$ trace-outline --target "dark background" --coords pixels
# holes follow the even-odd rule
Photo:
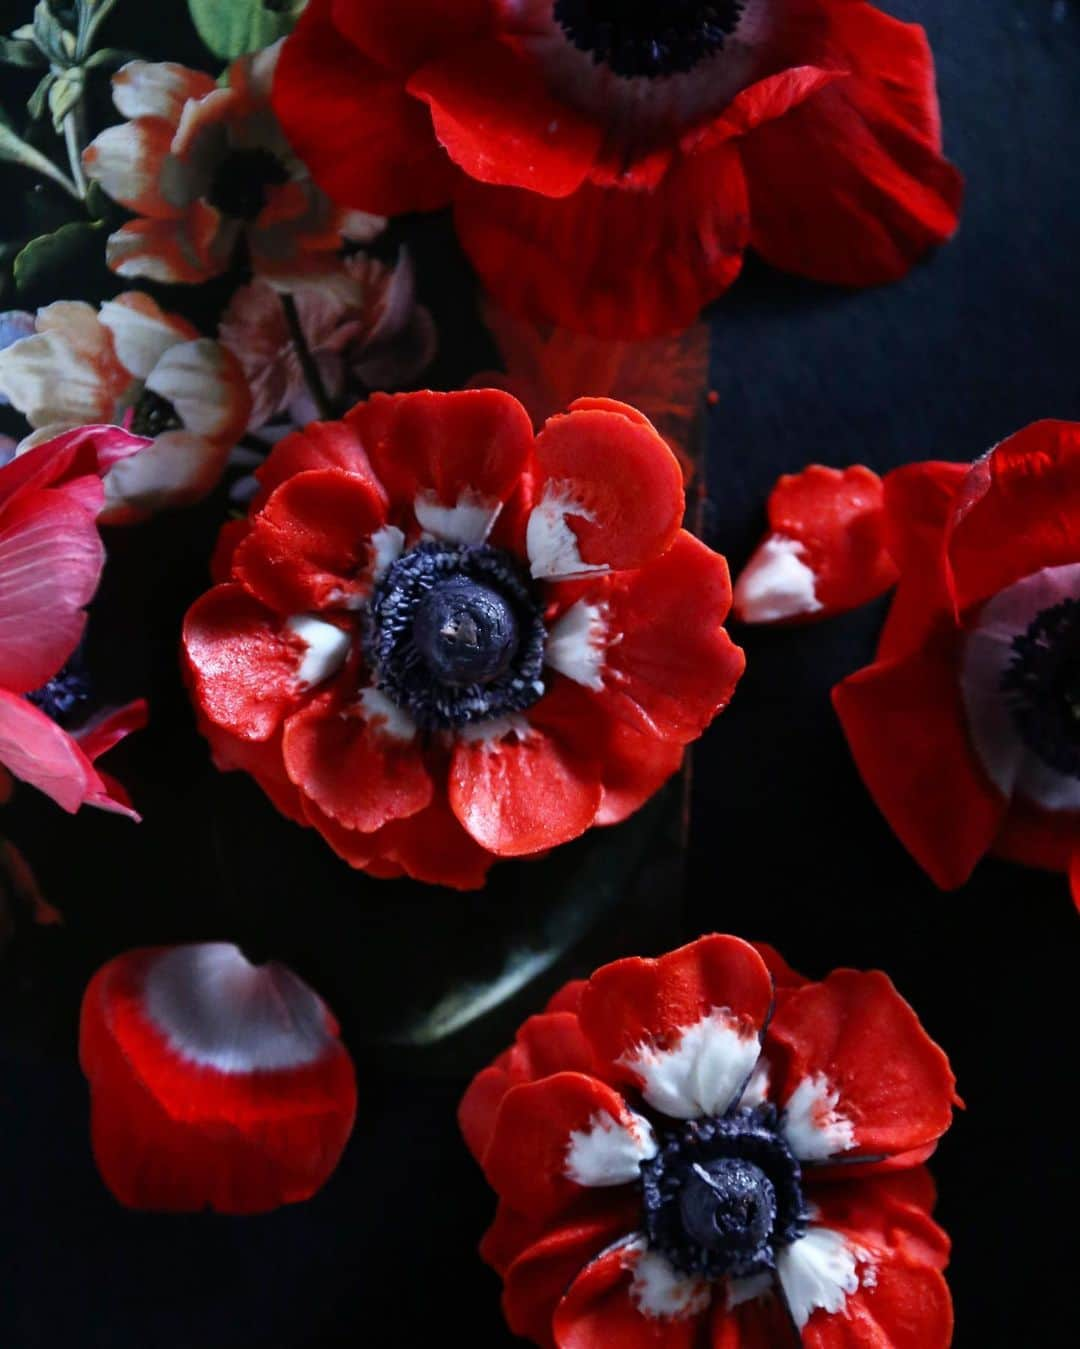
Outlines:
[[[4,1349],[306,1349],[335,1344],[424,1345],[455,1336],[473,1345],[510,1345],[498,1311],[498,1282],[473,1253],[493,1202],[455,1132],[454,1111],[464,1080],[400,1071],[359,1058],[358,1125],[337,1174],[315,1200],[262,1218],[162,1217],[124,1212],[105,1193],[89,1156],[86,1091],[74,1057],[78,996],[99,962],[136,944],[252,934],[265,901],[267,947],[323,987],[347,988],[351,952],[336,923],[341,910],[304,878],[308,841],[266,812],[249,784],[210,776],[175,674],[176,615],[197,590],[221,502],[121,538],[94,624],[116,694],[152,693],[156,722],[113,759],[147,816],[140,828],[87,811],[73,821],[23,791],[0,825],[24,849],[67,926],[21,936],[0,971],[0,1342]],[[967,1105],[935,1159],[941,1218],[956,1243],[951,1275],[959,1346],[1075,1344],[1075,1062],[1078,926],[1064,879],[987,861],[960,894],[938,893],[893,839],[857,780],[827,698],[831,685],[871,656],[881,607],[815,629],[740,632],[750,665],[733,703],[698,750],[682,935],[717,929],[769,940],[812,976],[842,964],[886,968],[952,1058]],[[1080,5],[1059,0],[892,0],[890,11],[926,23],[937,57],[948,150],[969,178],[960,236],[899,286],[852,295],[781,277],[754,263],[712,317],[712,384],[720,399],[709,415],[709,540],[739,566],[762,532],[764,499],[776,476],[813,460],[887,468],[916,457],[969,459],[1035,418],[1080,416]],[[470,281],[439,221],[412,226],[424,289],[445,333],[438,382],[450,385],[491,359],[471,312]],[[200,59],[176,5],[170,33],[155,10],[124,20],[123,41],[150,55]],[[299,860],[270,882],[265,854],[284,839]],[[31,6],[0,4],[20,22]]]

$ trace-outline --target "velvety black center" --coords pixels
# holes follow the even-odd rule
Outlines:
[[[133,434],[149,437],[153,437],[167,431],[181,428],[184,424],[173,403],[149,389],[145,389],[135,405],[130,428]]]
[[[1011,659],[1002,679],[1002,689],[1018,732],[1033,751],[1058,772],[1080,778],[1080,600],[1068,599],[1039,613],[1025,632],[1013,638]]]
[[[89,675],[80,657],[76,655],[60,672],[40,688],[27,694],[27,699],[53,721],[66,728],[77,725],[85,720],[91,709],[91,701],[93,690]]]
[[[510,555],[489,546],[474,547],[426,541],[400,556],[374,589],[364,647],[379,688],[407,712],[423,730],[450,729],[519,711],[533,704],[545,691],[541,676],[546,632],[531,580]]]
[[[288,175],[280,160],[268,150],[261,148],[234,149],[224,157],[215,170],[207,195],[208,201],[224,215],[248,221],[254,220],[265,206],[269,187],[287,182]]]
[[[641,1166],[645,1232],[652,1247],[662,1252],[678,1270],[712,1280],[725,1276],[744,1277],[774,1268],[776,1251],[800,1237],[806,1230],[807,1212],[803,1197],[799,1164],[780,1135],[774,1108],[739,1109],[721,1118],[693,1121],[665,1137],[656,1156]]]
[[[726,40],[737,27],[745,7],[745,0],[714,0],[713,4],[694,0],[555,0],[553,15],[575,47],[592,55],[594,62],[604,64],[621,77],[662,77],[689,71],[706,58],[723,48]]]

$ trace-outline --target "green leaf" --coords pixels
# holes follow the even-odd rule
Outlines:
[[[103,230],[100,223],[69,222],[52,233],[33,239],[21,249],[14,260],[13,275],[19,292],[24,293],[53,280],[58,272],[81,264],[90,249],[99,249]]]
[[[266,47],[291,31],[307,0],[226,0],[188,0],[188,5],[194,24],[206,46],[219,57],[228,59]]]
[[[92,54],[85,62],[83,68],[88,71],[101,68],[110,69],[117,69],[131,61],[138,59],[137,52],[113,48],[102,48]]]
[[[56,76],[50,72],[46,74],[36,87],[28,100],[27,109],[31,118],[36,121],[42,117],[50,91]]]
[[[0,36],[0,63],[26,68],[37,68],[47,63],[45,58],[33,42]]]
[[[73,192],[72,186],[63,173],[43,154],[19,136],[0,112],[0,159],[17,164],[50,178],[69,193]]]
[[[66,65],[74,53],[74,38],[65,31],[50,8],[46,0],[38,0],[33,17],[33,31],[35,43],[51,60],[61,65]]]
[[[64,119],[81,98],[84,90],[85,76],[81,69],[75,67],[59,73],[49,91],[48,102],[54,128],[58,134],[62,134]]]

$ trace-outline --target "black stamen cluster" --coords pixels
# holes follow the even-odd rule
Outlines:
[[[1017,730],[1028,746],[1056,771],[1080,779],[1080,599],[1067,599],[1038,613],[1026,631],[1012,639],[1012,658],[1002,677],[1001,687]]]
[[[40,688],[26,694],[27,699],[53,721],[66,729],[85,721],[91,710],[93,687],[87,670],[80,656],[76,655],[50,680]]]
[[[130,428],[133,434],[149,437],[154,437],[166,431],[183,428],[183,422],[172,402],[149,389],[145,389],[135,405]]]
[[[231,150],[221,161],[216,168],[207,193],[207,200],[224,215],[250,222],[255,220],[266,204],[268,188],[286,183],[288,176],[285,167],[273,153],[264,147]]]
[[[694,0],[555,0],[554,17],[575,47],[592,55],[595,64],[604,63],[619,76],[656,78],[689,72],[703,60],[722,49],[727,39],[737,27],[745,7],[745,0],[713,0],[712,4]]]

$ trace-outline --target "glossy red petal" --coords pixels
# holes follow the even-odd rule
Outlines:
[[[745,657],[722,626],[731,604],[731,587],[726,561],[684,530],[679,532],[671,548],[637,572],[614,576],[607,596],[607,632],[602,690],[597,696],[607,709],[646,734],[682,745],[696,739],[730,700],[745,668]]]
[[[938,885],[947,890],[962,885],[991,845],[1008,806],[986,776],[969,741],[956,664],[956,635],[947,632],[933,637],[924,648],[900,659],[875,663],[842,681],[833,691],[833,702],[861,777],[898,838]]]
[[[573,1133],[587,1133],[600,1119],[631,1134],[640,1134],[643,1122],[632,1114],[619,1094],[596,1079],[577,1072],[560,1072],[542,1079],[513,1086],[499,1104],[483,1162],[486,1177],[499,1196],[522,1215],[545,1218],[563,1211],[583,1194],[586,1188],[571,1178],[569,1159]]]
[[[653,1349],[697,1349],[705,1326],[705,1307],[698,1307],[679,1317],[648,1316],[640,1309],[631,1293],[632,1270],[640,1252],[624,1244],[606,1251],[583,1270],[557,1308],[553,1320],[554,1342],[558,1349]]]
[[[287,774],[302,793],[345,829],[371,833],[390,821],[414,815],[430,803],[434,789],[418,744],[391,733],[382,719],[371,712],[362,701],[343,703],[335,690],[317,696],[288,719],[283,733],[283,754]]]
[[[898,21],[867,4],[827,4],[832,46],[851,74],[830,83],[780,119],[759,126],[739,144],[750,189],[753,246],[773,265],[826,282],[859,287],[898,279],[931,248],[949,238],[956,229],[963,189],[960,173],[941,156],[932,56],[923,29]]]
[[[836,1098],[835,1109],[848,1126],[846,1142],[836,1149],[847,1158],[905,1153],[936,1141],[950,1125],[956,1085],[945,1053],[929,1038],[914,1012],[883,973],[838,970],[821,982],[783,991],[768,1030],[765,1046],[773,1078],[769,1097],[783,1106],[807,1078],[819,1085],[819,1094]]]
[[[742,621],[756,623],[804,622],[830,617],[869,602],[894,584],[898,573],[885,545],[884,491],[880,477],[860,465],[842,471],[813,464],[799,473],[780,477],[770,496],[768,507],[770,531],[738,578],[734,598],[735,614]]]
[[[768,943],[754,942],[753,946],[766,965],[777,988],[798,988],[812,982],[789,965],[782,955]]]
[[[356,1102],[355,1075],[331,1014],[315,993],[281,965],[251,966],[234,946],[217,945],[142,949],[116,958],[96,973],[84,996],[80,1030],[80,1059],[91,1088],[91,1133],[95,1158],[105,1183],[120,1202],[134,1208],[189,1212],[208,1207],[227,1213],[253,1213],[310,1197],[332,1173],[352,1127]]]
[[[976,461],[956,495],[947,535],[947,550],[959,613],[1043,567],[1075,562],[1080,555],[1080,513],[1075,504],[1080,493],[1080,422],[1043,421],[1032,425],[998,445],[988,456]]]
[[[657,959],[628,958],[602,967],[590,978],[581,995],[580,1025],[601,1059],[619,1079],[648,1087],[650,1064],[668,1055],[668,1088],[687,1090],[701,1110],[687,1110],[679,1117],[690,1117],[695,1113],[723,1113],[757,1058],[756,1039],[765,1023],[772,1000],[772,981],[765,963],[749,944],[733,937],[712,934]],[[731,1055],[740,1060],[731,1074],[723,1060]],[[704,1109],[706,1102],[697,1099],[704,1090],[717,1110]],[[709,1065],[704,1075],[696,1070]]]
[[[870,1281],[864,1279],[856,1292],[847,1296],[842,1315],[819,1310],[813,1314],[802,1332],[803,1349],[947,1349],[952,1342],[953,1314],[949,1289],[941,1273],[930,1265],[910,1259],[903,1251],[868,1247],[873,1275]]]
[[[233,583],[215,586],[197,599],[185,617],[182,640],[193,696],[201,713],[216,725],[245,740],[262,741],[269,738],[301,700],[302,690],[298,676],[303,646],[285,629],[278,618],[241,586]]]
[[[69,813],[73,813],[103,786],[88,759],[71,736],[24,698],[0,687],[0,763],[16,778],[38,788]]]
[[[668,548],[677,537],[685,508],[684,482],[679,463],[655,428],[639,414],[631,417],[607,407],[583,407],[549,419],[536,440],[536,502],[527,526],[527,545],[533,576],[558,579],[600,570],[640,568]]]
[[[151,441],[144,437],[134,436],[114,425],[90,425],[74,428],[33,446],[0,467],[0,511],[23,493],[54,486],[62,486],[89,511],[94,512],[100,507],[104,492],[98,480],[115,464],[149,445]]]
[[[436,209],[448,202],[458,172],[437,142],[426,106],[406,93],[402,78],[369,58],[344,39],[330,19],[332,0],[310,0],[296,27],[282,47],[275,72],[272,94],[273,107],[288,139],[317,182],[336,203],[380,214]]]
[[[39,687],[55,675],[79,643],[85,624],[84,608],[97,590],[105,555],[93,515],[58,488],[24,492],[0,511],[0,686],[22,693]]]
[[[477,738],[459,737],[453,750],[449,780],[449,801],[455,815],[477,843],[498,856],[524,856],[550,848],[579,836],[593,823],[602,801],[601,768],[582,699],[576,689],[559,686],[528,712],[528,717],[480,725]]]
[[[723,141],[747,135],[759,125],[780,118],[836,79],[845,77],[843,72],[805,64],[791,67],[766,76],[738,92],[711,121],[694,124],[681,138],[680,145],[685,152],[690,153],[711,149]]]
[[[596,825],[611,825],[620,823],[631,816],[678,772],[683,763],[684,746],[676,741],[661,740],[650,734],[643,733],[625,722],[612,718],[609,722],[602,752],[602,778],[603,796],[595,821]]]
[[[610,339],[640,339],[689,328],[705,305],[725,291],[738,275],[749,230],[746,188],[739,154],[727,143],[708,153],[679,158],[654,190],[623,190],[586,184],[568,197],[553,200],[520,189],[495,187],[465,179],[455,197],[455,216],[460,239],[487,287],[498,302],[513,312]]]
[[[265,461],[254,473],[261,487],[252,504],[254,510],[261,509],[273,491],[288,479],[300,473],[322,469],[338,469],[364,479],[377,493],[381,487],[355,432],[347,422],[314,422],[290,434],[277,443]]]
[[[284,616],[333,607],[343,608],[370,587],[368,572],[372,558],[371,537],[385,522],[385,500],[368,480],[333,468],[296,474],[276,488],[260,512],[253,518],[251,531],[238,546],[233,558],[233,574],[264,604]]]
[[[415,73],[407,85],[409,92],[429,105],[436,135],[453,161],[473,179],[506,187],[526,189],[550,197],[565,197],[582,185],[595,161],[605,135],[602,125],[590,121],[550,94],[539,70],[497,39],[489,38],[446,49]]]
[[[130,734],[146,727],[149,719],[149,707],[145,700],[139,699],[94,719],[74,732],[73,736],[83,753],[93,762],[113,748]]]
[[[330,18],[339,32],[373,59],[393,70],[410,71],[438,51],[487,31],[492,25],[495,10],[490,0],[457,0],[449,5],[443,0],[397,0],[391,5],[376,3],[358,3],[354,0],[330,0]]]

